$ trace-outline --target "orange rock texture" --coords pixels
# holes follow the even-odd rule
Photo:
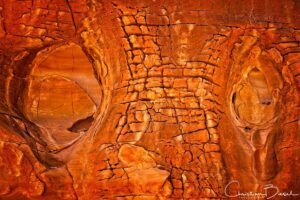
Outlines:
[[[300,1],[296,0],[209,0],[50,0],[0,0],[0,199],[21,200],[122,199],[126,200],[155,199],[300,199],[300,191]]]

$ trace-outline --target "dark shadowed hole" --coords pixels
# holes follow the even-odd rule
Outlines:
[[[231,99],[234,109],[234,110],[238,119],[239,116],[239,112],[237,108],[235,103],[236,99],[236,93],[235,91],[232,95],[232,99]]]
[[[232,98],[232,103],[235,104],[236,94],[237,93],[233,93]]]
[[[84,119],[81,119],[77,121],[69,128],[67,129],[72,132],[76,132],[79,133],[88,131],[88,130],[91,126],[94,120],[93,116],[90,116]]]
[[[251,131],[251,128],[246,126],[246,127],[243,129],[247,132]]]

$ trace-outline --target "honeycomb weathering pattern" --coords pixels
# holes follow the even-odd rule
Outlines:
[[[300,2],[296,0],[281,1],[277,0],[228,1],[222,0],[201,1],[191,0],[182,1],[164,0],[54,0],[0,0],[0,199],[211,199],[238,199],[237,193],[264,192],[266,186],[271,184],[282,192],[288,192],[286,196],[278,194],[274,199],[297,199],[300,192],[299,172],[300,140],[299,136],[300,46]]]

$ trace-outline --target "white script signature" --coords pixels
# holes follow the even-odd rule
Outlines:
[[[233,180],[228,183],[225,188],[225,195],[228,197],[233,197],[231,198],[238,197],[255,197],[262,198],[271,199],[277,196],[289,197],[290,196],[294,197],[300,195],[292,192],[294,191],[285,192],[281,192],[279,189],[279,188],[272,184],[268,184],[263,187],[263,192],[250,192],[252,191],[246,192],[240,192],[239,189],[236,193],[232,194],[230,192],[230,187],[237,186],[238,189],[240,186],[240,185],[239,181],[235,180]]]

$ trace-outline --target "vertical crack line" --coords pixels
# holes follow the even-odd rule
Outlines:
[[[66,3],[70,12],[72,20],[75,30],[76,33],[77,31],[77,27],[75,21],[74,14],[71,6],[69,0],[66,0]]]
[[[71,88],[71,95],[72,109],[72,115],[73,121],[75,119],[74,114],[74,107],[73,92],[73,88]],[[72,48],[72,76],[74,73],[74,62],[75,64],[74,59],[74,52]]]
[[[67,172],[71,179],[72,183],[71,182],[72,186],[72,189],[76,199],[77,200],[79,199],[78,196],[77,192],[74,186],[74,178],[69,169],[67,165],[65,167]]]

